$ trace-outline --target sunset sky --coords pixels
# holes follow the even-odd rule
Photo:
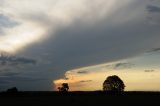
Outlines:
[[[124,82],[126,86],[125,90],[128,91],[139,90],[156,91],[160,91],[160,0],[0,0],[0,92],[12,87],[16,87],[22,91],[53,91],[64,82],[69,83],[70,90],[84,90],[82,91],[91,90],[102,90],[102,85],[107,76],[114,75],[118,75]]]

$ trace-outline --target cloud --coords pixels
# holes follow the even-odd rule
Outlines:
[[[159,24],[160,20],[160,6],[158,5],[158,1],[157,4],[151,5],[146,6],[146,8],[149,14],[148,19],[149,19],[151,24],[154,25],[159,25],[160,23]]]
[[[135,67],[137,66],[133,63],[131,62],[133,61],[128,62],[120,61],[118,63],[118,61],[115,63],[110,63],[105,65],[101,67],[98,68],[104,68],[114,70],[119,70],[130,69]],[[128,61],[129,61],[129,60],[128,59]]]
[[[35,65],[36,64],[36,60],[32,59],[30,59],[23,57],[7,56],[6,54],[6,56],[2,54],[0,57],[0,66],[15,66],[19,65],[30,64]]]
[[[1,76],[2,78],[2,76],[13,77],[21,74],[17,72],[6,71],[8,72],[5,72],[1,73],[0,77]]]
[[[3,82],[1,83],[0,84],[0,86],[9,86],[13,84],[13,83],[22,82],[26,82],[37,81],[41,79],[39,78],[34,78],[33,75],[29,74],[31,75],[28,76],[25,74],[28,68],[28,64],[32,64],[32,61],[31,63],[27,61],[28,62],[24,61],[23,60],[22,62],[18,60],[16,59],[18,58],[8,57],[0,57],[0,82]],[[14,61],[10,59],[15,59],[15,61]],[[30,71],[28,70],[28,72],[32,72]],[[22,61],[23,59],[24,59],[23,57]]]
[[[18,23],[12,20],[8,17],[2,14],[0,14],[0,26],[3,27],[12,27],[18,24]]]
[[[8,78],[4,76],[0,76],[0,86],[3,86],[8,84],[9,83],[11,82],[5,79]]]
[[[89,6],[86,2],[82,7],[86,7],[84,10],[77,12],[77,8],[82,8],[76,5],[73,11],[74,16],[79,16],[79,18],[75,18],[71,17],[72,22],[66,25],[59,27],[55,32],[54,28],[51,23],[50,29],[48,33],[49,37],[50,38],[38,45],[30,47],[25,53],[26,55],[31,54],[29,57],[32,56],[36,58],[41,58],[44,62],[49,60],[51,64],[47,66],[52,68],[52,73],[46,76],[54,79],[61,77],[63,77],[66,71],[83,67],[96,65],[99,64],[107,63],[133,57],[144,53],[149,50],[153,48],[159,47],[160,43],[159,42],[160,37],[159,34],[159,27],[151,25],[148,21],[147,16],[151,15],[147,11],[146,7],[149,0],[141,0],[143,1],[135,0],[134,2],[130,2],[124,1],[119,2],[118,0],[112,0],[115,1],[108,6],[106,5],[110,3],[106,0],[102,2],[101,1],[91,2],[90,1]],[[35,54],[44,53],[44,52],[49,54],[47,56],[37,55]],[[105,14],[101,15],[98,13],[106,10]],[[96,3],[102,3],[99,7]],[[127,66],[124,68],[130,67],[129,65],[125,64]],[[107,7],[102,9],[101,6]],[[87,10],[89,13],[85,13]],[[97,18],[91,18],[95,16]],[[42,67],[47,67],[46,65]],[[87,17],[92,16],[89,18]]]
[[[82,70],[77,72],[79,74],[87,74],[88,72],[89,71],[85,71]]]
[[[126,7],[121,7],[121,9],[114,12],[113,11],[112,18],[109,17],[109,16],[105,18],[100,21],[94,21],[94,22],[90,24],[77,21],[71,24],[70,26],[62,28],[59,29],[53,38],[51,37],[49,41],[48,39],[48,44],[46,43],[45,47],[48,48],[53,48],[49,50],[45,49],[44,50],[52,54],[51,58],[56,61],[52,61],[54,65],[57,69],[54,70],[68,70],[76,68],[81,67],[98,64],[117,60],[134,56],[138,55],[153,47],[153,46],[157,46],[160,44],[154,42],[158,42],[159,37],[158,36],[159,31],[158,27],[152,27],[146,23],[145,24],[146,19],[146,15],[144,10],[146,7],[145,2],[140,3],[136,1],[137,5],[133,3],[128,5],[130,6]],[[128,17],[129,12],[135,15],[135,18],[134,16]],[[137,10],[135,10],[135,5],[136,7]],[[122,21],[123,19],[127,21]],[[52,33],[49,34],[52,35]],[[63,65],[65,66],[60,66]]]
[[[124,69],[131,68],[135,65],[131,63],[118,63],[114,65],[113,69]]]
[[[111,62],[136,56],[154,48],[160,47],[159,38],[160,40],[159,31],[159,24],[157,20],[153,14],[148,13],[148,11],[147,6],[153,4],[148,4],[150,0],[125,0],[121,1],[117,0],[60,0],[31,0],[33,1],[25,0],[9,0],[11,1],[4,0],[4,5],[0,9],[3,13],[6,19],[11,20],[15,20],[21,24],[12,29],[8,30],[6,34],[7,37],[0,39],[0,50],[10,52],[14,51],[14,53],[22,56],[22,58],[16,57],[15,62],[11,61],[7,59],[7,64],[12,63],[21,64],[34,64],[34,61],[26,59],[25,57],[33,57],[37,60],[41,61],[37,67],[33,66],[34,67],[28,69],[32,71],[26,75],[32,75],[32,74],[45,77],[49,79],[55,79],[63,76],[66,71],[73,69],[105,63]],[[157,24],[154,26],[149,23],[148,22],[147,16],[151,16]],[[119,68],[128,67],[127,64],[118,64]],[[47,82],[42,86],[47,87],[48,85],[44,86]],[[24,67],[27,69],[22,69],[26,71],[28,68]],[[47,56],[42,54],[46,54],[47,52]],[[39,70],[36,73],[35,70]],[[35,42],[39,41],[39,43]]]
[[[21,83],[21,82],[25,83],[30,82],[38,82],[43,80],[43,81],[47,79],[39,78],[35,78],[27,76],[23,76],[17,75],[12,76],[8,75],[9,76],[0,76],[0,87],[7,86],[9,86],[16,83]]]
[[[0,79],[2,82],[6,82],[5,86],[6,85],[11,84],[12,81],[20,81],[18,80],[25,81],[31,81],[33,78],[29,76],[33,76],[32,75],[24,77],[25,73],[30,72],[32,72],[28,69],[31,67],[36,65],[35,64],[38,62],[36,60],[23,57],[12,56],[5,54],[1,54],[0,57]],[[0,85],[1,87],[1,83]]]
[[[92,82],[92,80],[82,80],[79,82],[83,83],[88,82]]]
[[[18,25],[19,23],[2,14],[0,12],[0,35],[6,35],[4,34],[5,32],[6,27],[7,28],[11,28]]]
[[[160,13],[160,7],[152,5],[148,5],[147,8],[148,11],[154,13]]]
[[[147,52],[156,52],[160,51],[160,48],[155,48],[149,51]]]
[[[21,23],[21,25],[19,25],[15,28],[11,30],[7,31],[7,37],[2,38],[3,42],[0,43],[0,50],[12,53],[14,53],[22,49],[27,46],[27,47],[36,42],[44,40],[44,38],[48,38],[50,34],[47,33],[51,31],[53,37],[57,30],[58,30],[64,27],[68,26],[77,21],[83,21],[81,22],[91,23],[95,21],[99,20],[105,16],[110,14],[113,9],[110,9],[113,4],[117,1],[115,0],[110,1],[102,0],[99,1],[95,0],[77,0],[79,1],[72,0],[68,0],[64,2],[64,0],[36,0],[32,1],[24,0],[22,1],[16,0],[13,1],[2,1],[4,2],[3,7],[0,8],[0,10],[3,14],[7,14],[7,16],[11,17]],[[125,2],[124,3],[118,4],[122,6],[123,6],[127,3]],[[31,39],[23,39],[27,36]],[[92,13],[96,11],[96,14]],[[6,48],[4,50],[4,47],[8,47]],[[19,43],[17,46],[17,42]]]
[[[154,72],[156,70],[146,70],[143,72]]]

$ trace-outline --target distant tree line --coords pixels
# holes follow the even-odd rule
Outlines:
[[[106,92],[123,92],[125,88],[125,84],[124,83],[117,75],[112,75],[114,76],[108,76],[104,82],[103,81],[103,85],[102,88],[103,86],[103,91]],[[62,86],[60,87],[58,87],[59,92],[68,92],[69,91],[69,87],[68,83],[62,83]],[[12,87],[14,88],[7,89],[7,92],[12,93],[18,92],[18,89],[16,87]]]
[[[10,93],[14,93],[18,92],[18,89],[15,87],[14,87],[7,89],[7,92]]]

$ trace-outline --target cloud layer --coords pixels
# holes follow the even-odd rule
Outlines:
[[[36,60],[24,58],[25,57],[18,57],[5,55],[1,54],[0,57],[0,65],[1,67],[6,66],[13,66],[25,64],[34,64],[32,65],[36,64]]]
[[[147,8],[149,12],[157,13],[158,12],[159,14],[160,10],[160,7],[152,5],[148,5]]]
[[[26,71],[25,75],[38,76],[43,78],[46,77],[48,81],[62,77],[65,72],[72,69],[93,65],[115,61],[132,57],[139,55],[154,48],[160,48],[159,38],[160,40],[159,31],[159,27],[160,25],[159,21],[160,17],[159,6],[158,1],[154,0],[121,0],[123,1],[115,0],[47,0],[24,0],[4,1],[0,0],[2,3],[0,9],[0,31],[4,33],[5,36],[0,36],[0,51],[4,51],[6,52],[13,53],[19,57],[32,57],[40,62],[35,67],[25,66],[24,70]],[[27,61],[29,60],[20,59],[16,58],[14,62]],[[46,89],[49,85],[44,80],[43,85],[47,84]],[[31,71],[30,73],[25,70],[30,69]]]

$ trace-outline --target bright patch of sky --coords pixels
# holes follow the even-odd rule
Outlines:
[[[64,79],[59,79],[52,82],[56,84],[56,87],[60,86],[63,82],[69,83],[70,85],[71,90],[102,90],[102,86],[104,79],[111,75],[118,75],[124,82],[126,86],[126,91],[131,91],[135,90],[140,91],[138,90],[153,91],[159,91],[160,89],[160,82],[159,78],[160,72],[160,64],[159,66],[160,60],[159,61],[160,55],[160,51],[156,51],[158,52],[150,52],[140,55],[136,57],[123,60],[116,62],[109,63],[93,66],[86,67],[78,69],[71,70],[66,72],[65,77]]]

